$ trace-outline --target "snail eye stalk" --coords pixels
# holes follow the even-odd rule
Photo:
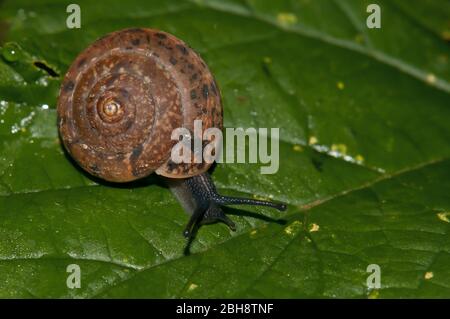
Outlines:
[[[183,236],[186,238],[191,238],[194,232],[198,220],[201,216],[201,212],[199,211],[198,211],[191,215],[191,216],[183,232]]]
[[[269,201],[258,200],[247,198],[234,197],[218,195],[213,198],[214,202],[220,205],[249,205],[264,206],[274,208],[280,211],[285,211],[287,207],[287,205],[282,203],[277,203]]]

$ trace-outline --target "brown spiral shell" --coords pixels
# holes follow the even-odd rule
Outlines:
[[[69,69],[61,86],[57,110],[60,136],[68,152],[82,168],[92,174],[108,181],[125,182],[144,177],[154,172],[168,177],[181,178],[196,175],[208,170],[210,163],[175,164],[170,159],[171,148],[177,142],[171,140],[172,131],[179,127],[185,127],[193,132],[194,120],[202,120],[203,131],[211,127],[222,129],[222,108],[219,90],[213,77],[203,60],[181,40],[167,33],[158,30],[137,28],[114,32],[96,41],[79,54]]]

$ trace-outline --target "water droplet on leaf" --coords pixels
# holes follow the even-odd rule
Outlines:
[[[7,42],[2,49],[2,55],[4,59],[8,62],[13,62],[17,61],[20,57],[22,52],[22,50],[18,44],[13,42]]]

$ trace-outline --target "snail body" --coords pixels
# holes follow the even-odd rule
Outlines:
[[[104,180],[114,182],[127,182],[142,178],[154,173],[165,177],[170,187],[185,209],[192,216],[184,235],[190,236],[196,223],[223,221],[234,229],[234,225],[218,206],[230,204],[250,204],[271,206],[283,210],[285,205],[247,199],[237,199],[218,195],[207,171],[212,164],[207,162],[176,163],[171,160],[171,150],[176,142],[170,138],[176,128],[184,127],[193,133],[195,120],[202,120],[202,135],[192,137],[210,143],[218,143],[212,140],[203,140],[203,132],[210,128],[222,128],[222,106],[219,90],[213,76],[200,56],[179,39],[160,30],[137,28],[113,32],[99,39],[79,54],[68,70],[61,86],[57,109],[59,134],[67,151],[84,170]]]

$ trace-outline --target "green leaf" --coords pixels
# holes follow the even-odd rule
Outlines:
[[[327,1],[200,0],[194,1],[80,1],[82,29],[66,29],[67,1],[5,0],[0,5],[1,44],[0,73],[0,285],[0,297],[289,297],[355,297],[359,298],[448,297],[450,293],[450,79],[448,29],[450,4],[442,1],[377,1],[382,10],[382,29],[367,29],[366,24],[368,1],[345,0]],[[287,214],[263,208],[228,209],[239,230],[235,234],[220,224],[201,227],[188,255],[184,254],[185,241],[181,234],[188,217],[168,189],[162,187],[155,176],[123,186],[99,182],[82,172],[64,153],[57,134],[55,107],[61,78],[77,54],[102,34],[128,27],[147,27],[163,29],[186,41],[202,55],[215,75],[223,94],[225,127],[280,127],[280,169],[276,175],[261,175],[257,164],[220,164],[212,175],[221,193],[270,198],[289,203]],[[81,267],[81,289],[67,289],[67,265],[76,264]],[[381,289],[369,289],[366,283],[369,264],[379,264],[381,271]],[[273,219],[256,218],[259,214]]]

